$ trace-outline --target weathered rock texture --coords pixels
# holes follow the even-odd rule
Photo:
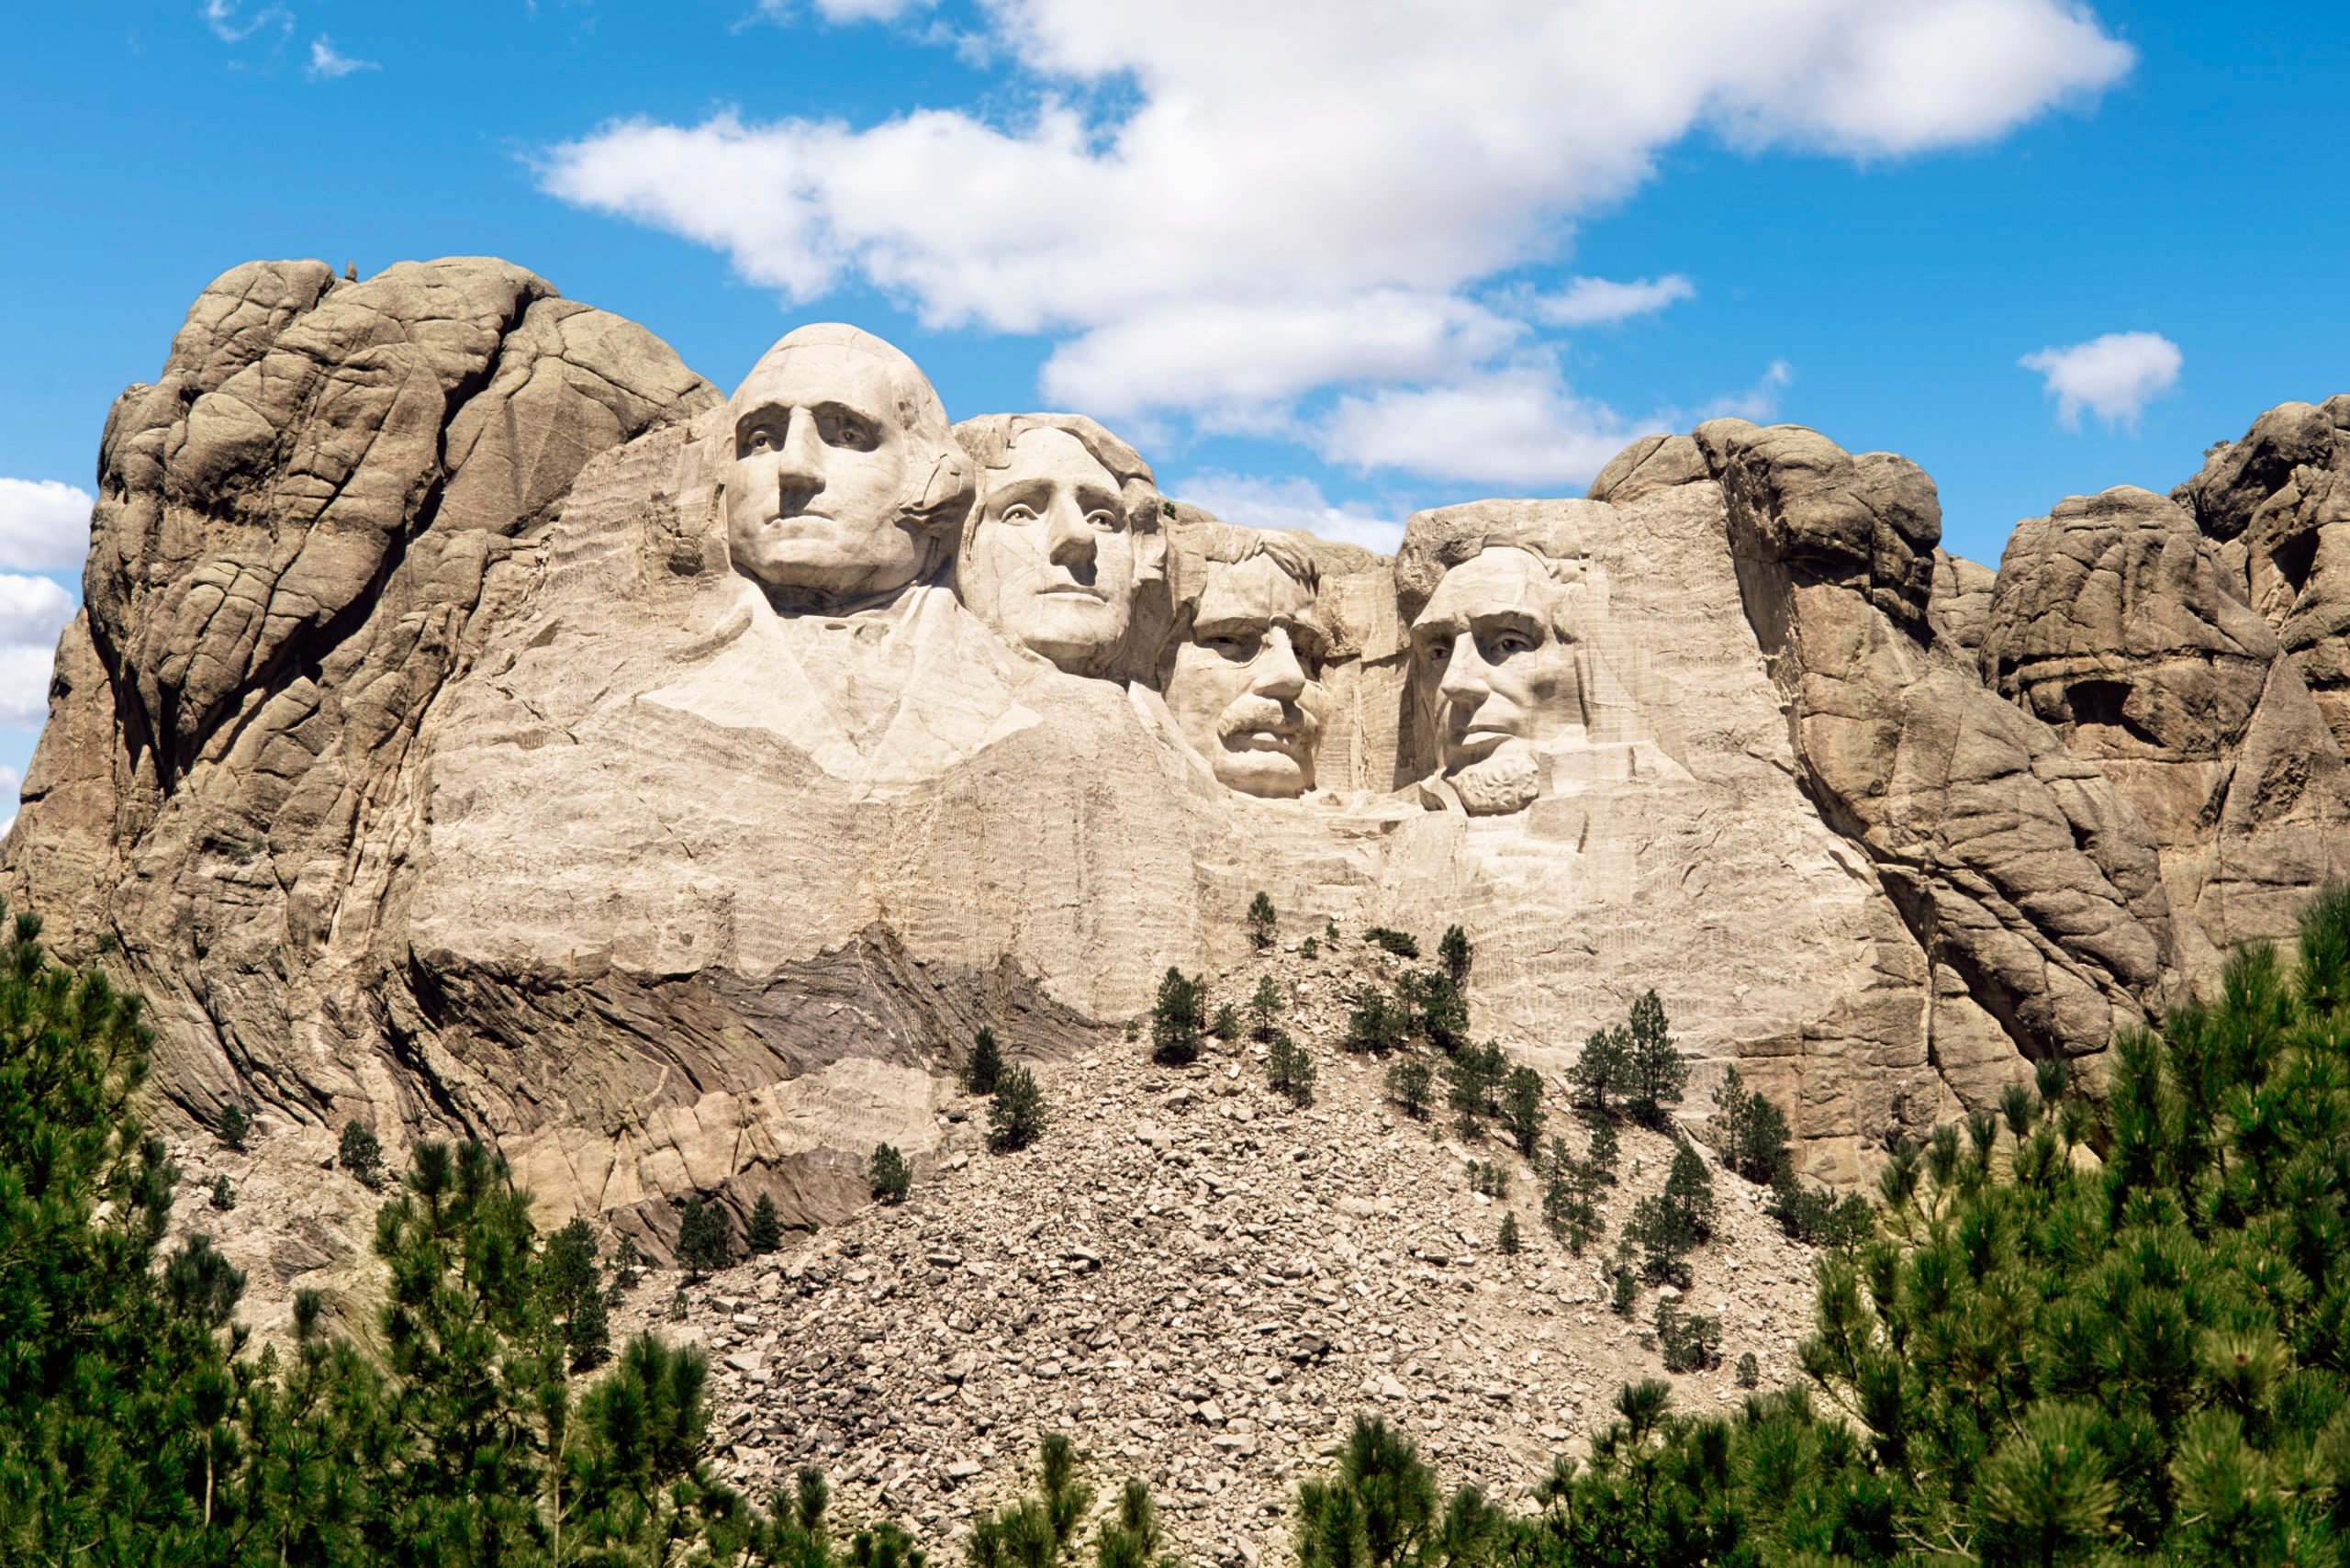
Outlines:
[[[1487,501],[1414,517],[1401,564],[1317,542],[1327,698],[1316,793],[1293,801],[1233,794],[1183,743],[1157,691],[1066,674],[1002,640],[933,583],[868,614],[783,614],[731,565],[721,497],[736,433],[717,393],[652,337],[501,262],[444,260],[346,284],[310,262],[240,267],[199,298],[157,385],[126,392],[105,435],[84,616],[62,637],[50,720],[0,862],[9,893],[154,999],[163,1093],[193,1118],[247,1098],[276,1124],[494,1137],[545,1201],[659,1239],[688,1190],[831,1222],[862,1203],[861,1160],[882,1139],[920,1156],[941,1146],[942,1065],[982,1021],[1048,1058],[1109,1048],[1169,965],[1227,974],[1248,957],[1241,911],[1263,889],[1294,930],[1464,924],[1477,943],[1473,1027],[1548,1069],[1654,985],[1694,1055],[1741,1070],[1785,1105],[1815,1175],[1858,1178],[1885,1141],[1988,1101],[2041,1056],[2087,1058],[2239,941],[2285,931],[2296,900],[2342,860],[2343,621],[2327,564],[2342,515],[2346,401],[2276,409],[2170,502],[2133,490],[2067,504],[2020,530],[1996,577],[1942,553],[1934,487],[1904,458],[1847,453],[1810,430],[1720,421],[1628,448],[1580,501]],[[1537,540],[1550,577],[1578,594],[1577,727],[1544,750],[1530,805],[1466,815],[1430,767],[1407,620],[1447,567]],[[1171,573],[1197,572],[1215,522],[1179,504],[1167,516]]]

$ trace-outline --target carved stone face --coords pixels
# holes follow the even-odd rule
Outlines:
[[[734,396],[733,458],[726,481],[728,544],[736,569],[774,587],[836,597],[871,596],[903,587],[929,569],[935,546],[908,524],[901,509],[908,480],[909,445],[890,364],[876,355],[841,345],[814,344],[786,349],[763,361]]]
[[[1540,791],[1539,753],[1583,731],[1583,718],[1575,644],[1557,631],[1561,596],[1566,592],[1535,555],[1521,548],[1489,548],[1448,572],[1412,626],[1413,654],[1424,690],[1433,693],[1433,719],[1440,767],[1473,814],[1523,810]]]
[[[1113,663],[1130,623],[1137,576],[1136,539],[1128,528],[1118,480],[1075,436],[1058,429],[1033,428],[1023,432],[1010,449],[1008,466],[987,473],[978,521],[957,567],[957,585],[966,605],[1004,636],[1041,655],[1071,674],[1101,675]]]
[[[1311,790],[1327,694],[1318,678],[1326,639],[1316,617],[1313,592],[1266,554],[1242,562],[1209,566],[1189,641],[1177,648],[1165,689],[1168,707],[1184,738],[1211,766],[1218,779],[1236,791],[1265,797],[1294,797]]]

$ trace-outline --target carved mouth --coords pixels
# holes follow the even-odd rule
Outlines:
[[[1100,590],[1077,584],[1058,584],[1042,588],[1037,591],[1038,598],[1067,598],[1079,599],[1093,602],[1106,602],[1107,596]]]

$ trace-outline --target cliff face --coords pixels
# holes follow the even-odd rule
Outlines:
[[[1415,516],[1395,562],[1305,540],[1270,546],[1149,493],[1129,520],[1167,648],[1113,679],[1063,672],[933,577],[882,602],[815,609],[754,581],[730,542],[728,488],[744,470],[743,419],[657,340],[501,262],[459,259],[340,283],[317,263],[252,263],[199,298],[156,385],[127,391],[106,429],[83,616],[62,639],[50,716],[0,861],[10,896],[154,1000],[163,1093],[198,1119],[239,1098],[282,1122],[494,1137],[552,1210],[593,1211],[657,1239],[689,1189],[829,1220],[862,1201],[862,1156],[885,1138],[919,1157],[940,1144],[938,1070],[980,1022],[1046,1056],[1114,1040],[1169,967],[1237,974],[1248,899],[1267,890],[1291,945],[1332,921],[1473,936],[1472,1027],[1550,1069],[1653,985],[1688,1050],[1740,1070],[1785,1105],[1816,1175],[1856,1178],[1884,1140],[1987,1103],[2044,1055],[2087,1058],[2237,942],[2285,932],[2299,897],[2341,868],[2344,814],[2333,551],[2350,401],[2275,409],[2171,500],[2132,489],[2066,503],[2019,529],[1996,575],[1943,554],[1932,483],[1898,456],[1848,454],[1812,431],[1723,421],[1635,444],[1578,500],[1487,501]],[[1185,683],[1226,592],[1266,550],[1308,601],[1271,615],[1307,668],[1259,722],[1320,755],[1305,792],[1236,783]],[[1514,593],[1538,599],[1536,719],[1495,750],[1439,663]],[[982,450],[962,547],[1013,521]]]

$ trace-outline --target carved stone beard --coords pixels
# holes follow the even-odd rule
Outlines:
[[[1542,793],[1542,768],[1530,743],[1513,739],[1484,757],[1446,776],[1470,816],[1511,814],[1528,809]]]

